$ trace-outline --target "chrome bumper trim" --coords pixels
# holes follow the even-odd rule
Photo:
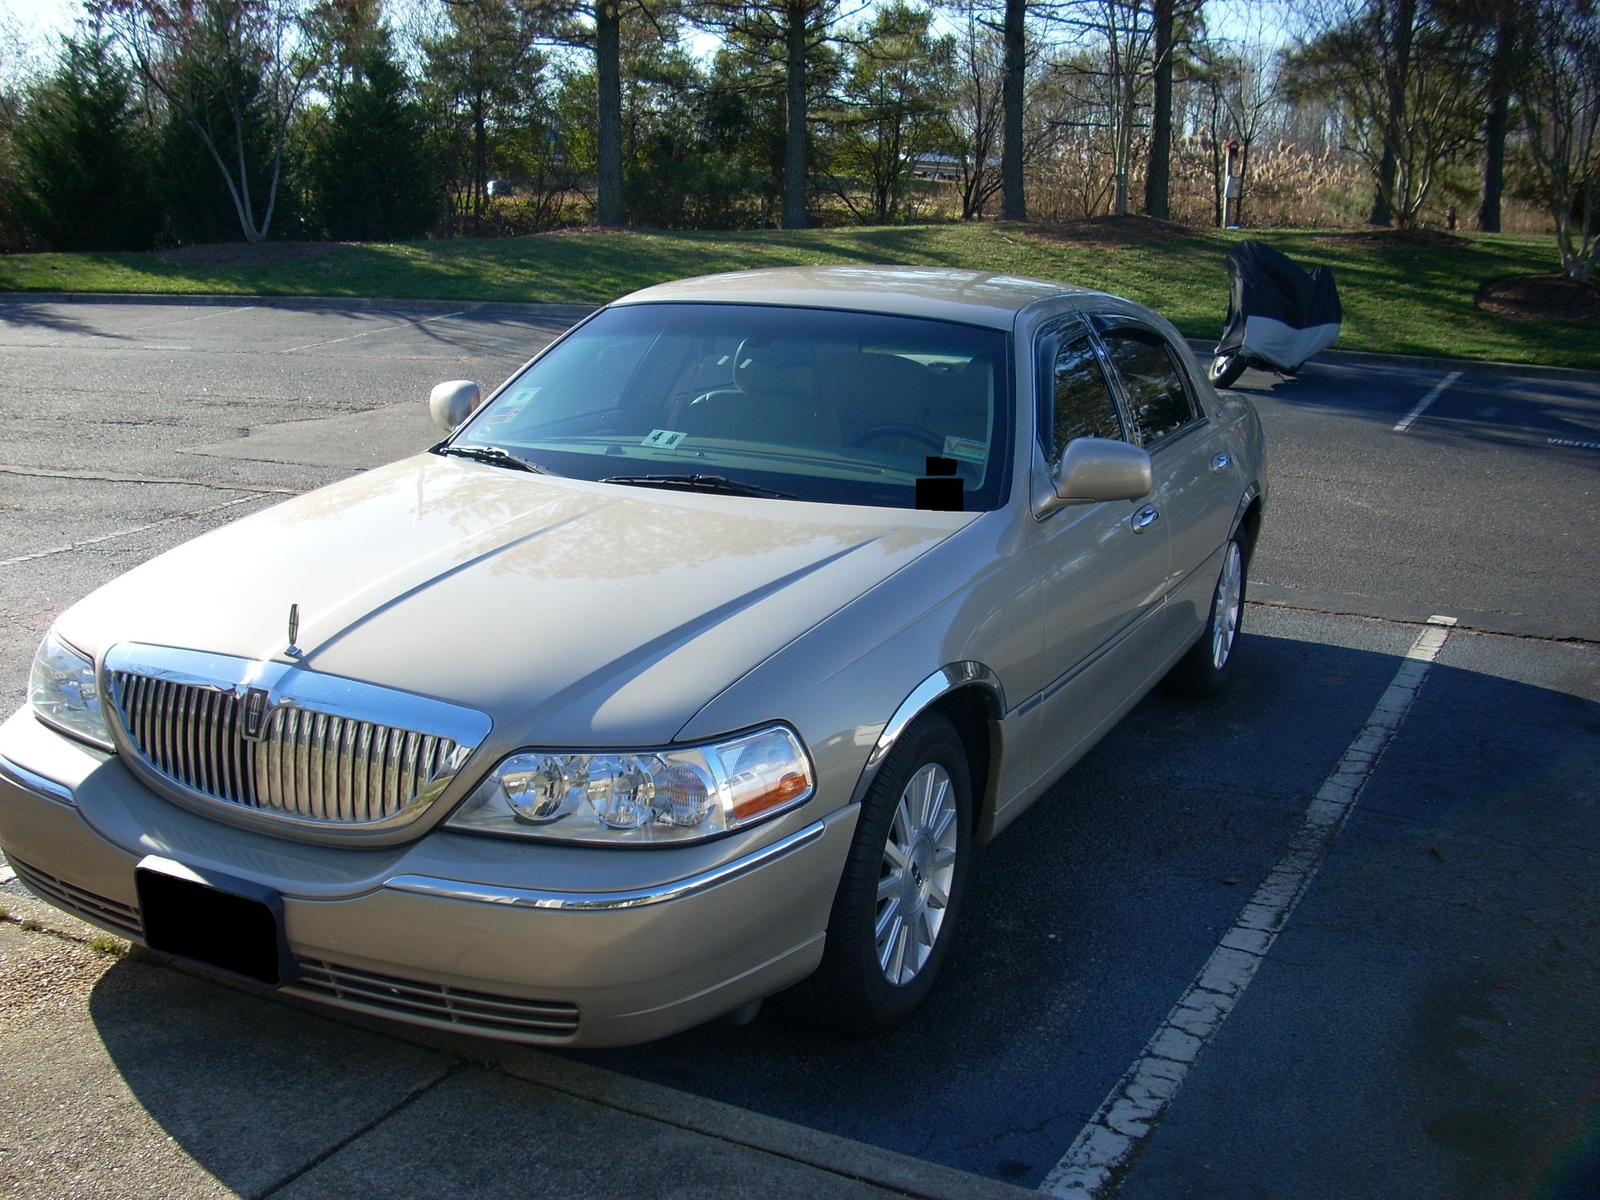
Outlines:
[[[24,768],[0,755],[0,776],[17,786],[41,798],[70,806],[75,806],[73,792],[65,785]]]
[[[607,911],[642,907],[682,899],[708,890],[767,865],[820,839],[825,831],[825,822],[819,821],[764,848],[703,873],[655,887],[608,893],[559,892],[469,883],[416,875],[397,875],[385,881],[383,888],[431,897],[546,910],[575,911]]]

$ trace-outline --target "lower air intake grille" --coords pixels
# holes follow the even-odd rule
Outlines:
[[[298,963],[300,975],[292,989],[368,1011],[445,1023],[465,1029],[521,1038],[562,1038],[577,1032],[578,1008],[570,1003],[540,1001],[494,995],[394,977],[315,960],[300,959]]]
[[[27,888],[46,901],[98,925],[111,927],[131,937],[143,937],[141,920],[137,909],[70,884],[9,856],[8,860],[19,878]]]

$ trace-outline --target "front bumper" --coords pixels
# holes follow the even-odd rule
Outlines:
[[[545,1044],[598,1047],[650,1040],[703,1022],[802,979],[819,963],[827,918],[854,828],[853,806],[816,820],[814,803],[742,836],[696,846],[641,850],[584,849],[435,831],[407,846],[372,849],[312,846],[226,826],[170,804],[137,782],[116,757],[92,751],[43,727],[24,709],[0,727],[0,843],[21,879],[44,899],[136,942],[143,941],[133,869],[148,855],[266,885],[282,896],[284,928],[299,976],[283,990],[329,1003],[428,1025]]]

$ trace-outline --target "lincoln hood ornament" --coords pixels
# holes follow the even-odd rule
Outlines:
[[[284,652],[288,657],[297,659],[302,656],[302,651],[296,644],[299,626],[299,609],[298,604],[291,604],[288,619],[288,644]]]

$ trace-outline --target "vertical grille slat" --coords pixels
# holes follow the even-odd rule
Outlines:
[[[358,820],[354,787],[354,751],[359,722],[347,719],[344,723],[338,759],[340,807],[341,819],[352,821]]]
[[[143,761],[160,776],[191,791],[244,808],[334,824],[360,824],[388,820],[409,809],[437,778],[453,769],[454,741],[439,735],[288,705],[272,709],[264,719],[259,741],[246,737],[244,692],[118,670],[113,693],[121,727]]]
[[[216,724],[219,694],[213,691],[203,694],[200,701],[200,739],[202,746],[202,790],[228,798],[226,790],[221,779],[218,762]]]
[[[197,754],[195,721],[194,713],[198,696],[197,689],[185,688],[179,692],[180,762],[183,782],[198,788]]]
[[[362,722],[352,757],[352,790],[356,816],[356,820],[363,821],[371,819],[372,809],[368,791],[369,759],[373,737],[373,726]]]

